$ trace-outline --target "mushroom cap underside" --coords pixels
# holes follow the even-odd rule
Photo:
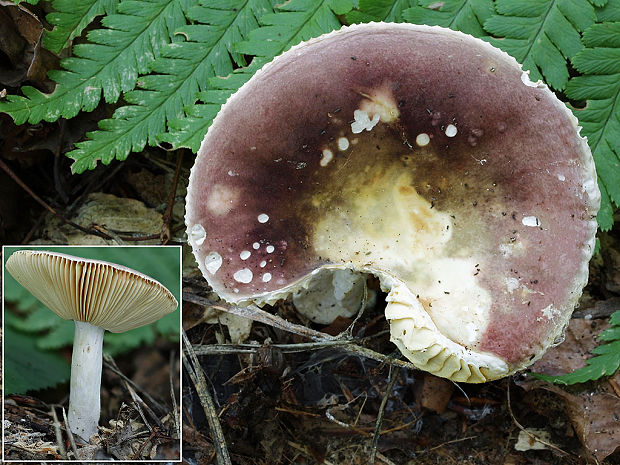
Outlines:
[[[438,27],[378,23],[347,27],[292,48],[262,69],[225,103],[205,138],[190,177],[186,215],[189,239],[201,270],[216,292],[230,302],[269,302],[288,296],[323,268],[348,268],[377,275],[386,291],[398,288],[407,305],[389,305],[385,315],[391,321],[393,341],[400,347],[415,343],[421,325],[432,330],[442,346],[458,345],[465,354],[486,354],[506,364],[490,377],[503,376],[530,363],[560,335],[587,280],[587,264],[592,255],[600,197],[592,157],[571,113],[542,83],[532,83],[513,58],[477,38]],[[387,301],[400,301],[392,292]]]
[[[63,319],[87,322],[115,333],[124,332],[156,321],[177,308],[178,302],[169,290],[157,281],[139,272],[124,266],[99,260],[88,259],[55,252],[27,250],[20,250],[13,253],[6,262],[6,269],[18,282],[35,296],[43,304]]]

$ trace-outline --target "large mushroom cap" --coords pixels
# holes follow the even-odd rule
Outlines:
[[[63,319],[86,322],[114,333],[124,332],[156,321],[177,308],[178,304],[171,292],[157,281],[141,273],[123,266],[103,261],[83,258],[60,253],[45,251],[21,250],[13,253],[6,262],[6,268],[16,280],[46,306]]]
[[[528,365],[559,337],[587,280],[587,264],[593,252],[599,196],[593,161],[585,140],[579,136],[575,117],[542,83],[532,83],[515,60],[481,40],[443,28],[400,24],[368,24],[348,27],[294,47],[268,64],[225,103],[204,140],[190,177],[186,217],[189,239],[201,270],[215,291],[232,303],[271,302],[303,287],[320,268],[348,268],[377,275],[388,294],[386,316],[391,322],[392,340],[414,364],[433,373],[459,381],[478,382],[502,377]]]

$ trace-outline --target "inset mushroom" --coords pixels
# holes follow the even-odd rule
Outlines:
[[[186,215],[188,233],[198,265],[216,293],[234,303],[270,303],[301,290],[321,270],[348,269],[377,276],[388,295],[386,312],[393,341],[416,366],[455,381],[478,382],[500,378],[527,366],[559,339],[587,280],[589,260],[593,252],[600,196],[592,157],[585,140],[579,136],[576,119],[543,83],[532,83],[514,59],[484,41],[440,27],[379,23],[351,26],[298,45],[263,67],[223,106],[205,138],[190,177]]]
[[[102,344],[105,330],[116,333],[124,332],[156,321],[177,308],[178,304],[174,296],[161,284],[148,276],[126,267],[102,261],[82,258],[55,252],[27,250],[22,250],[12,253],[6,263],[6,270],[42,303],[63,319],[75,321],[75,332],[72,359],[68,421],[72,432],[87,441],[97,430],[100,413],[100,393],[102,362]]]

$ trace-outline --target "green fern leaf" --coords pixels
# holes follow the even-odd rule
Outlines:
[[[611,201],[620,206],[620,132],[620,22],[595,24],[584,32],[583,39],[586,48],[576,55],[572,61],[575,68],[583,74],[570,80],[566,88],[567,97],[577,100],[587,100],[586,108],[573,110],[582,126],[582,135],[587,136],[597,168],[602,197],[602,204],[597,219],[602,230],[609,230],[613,225],[613,212]]]
[[[171,143],[174,147],[188,147],[194,151],[198,150],[199,146],[219,107],[232,94],[237,90],[263,65],[292,46],[302,41],[339,28],[341,24],[337,16],[347,13],[353,6],[348,0],[344,2],[333,0],[292,0],[280,6],[274,13],[267,13],[260,17],[261,26],[251,31],[245,41],[238,43],[234,48],[238,52],[255,58],[248,67],[238,69],[224,78],[210,79],[211,91],[201,95],[201,102],[185,108],[185,117],[170,121],[169,132],[160,136],[160,140]]]
[[[403,14],[404,18],[410,22],[420,24],[437,25],[461,31],[477,37],[482,37],[487,35],[483,28],[483,24],[496,13],[495,12],[492,0],[446,0],[442,2],[438,2],[434,0],[420,0],[420,5],[407,10]]]
[[[517,2],[510,0],[497,0],[496,5],[497,14],[488,19],[484,24],[485,31],[496,37],[490,42],[516,58],[530,74],[530,78],[535,81],[544,78],[549,85],[557,90],[563,90],[568,81],[569,75],[566,60],[574,57],[582,48],[580,33],[592,24],[596,18],[593,6],[586,0],[524,0]]]
[[[106,102],[116,102],[122,91],[128,91],[134,88],[138,74],[148,72],[148,66],[160,53],[162,46],[170,41],[175,29],[186,22],[181,6],[187,0],[125,0],[119,5],[117,14],[108,15],[101,21],[105,28],[88,32],[89,43],[76,45],[72,50],[75,56],[62,60],[63,71],[50,71],[49,76],[58,84],[52,94],[45,94],[31,87],[23,87],[24,96],[8,95],[6,101],[0,101],[0,111],[10,114],[18,125],[25,122],[36,123],[42,120],[54,121],[61,117],[72,118],[81,110],[91,111],[98,105],[102,92]]]
[[[244,63],[242,54],[232,49],[233,43],[248,33],[250,29],[258,26],[256,18],[272,8],[268,0],[205,0],[202,5],[186,9],[188,18],[196,23],[179,27],[176,32],[186,39],[166,45],[162,50],[161,57],[151,64],[151,70],[155,73],[139,78],[140,89],[124,94],[124,99],[129,105],[117,109],[111,119],[104,120],[99,123],[99,130],[88,134],[89,140],[76,144],[78,148],[67,155],[75,160],[71,171],[78,173],[94,168],[100,159],[105,165],[114,159],[124,160],[131,151],[141,151],[147,143],[154,145],[159,141],[158,136],[165,132],[167,121],[181,117],[185,106],[194,102],[199,91],[206,89],[209,78],[219,75],[224,76],[233,71],[233,60],[238,64]]]
[[[346,15],[347,22],[350,24],[357,23],[364,23],[373,21],[400,22],[404,20],[402,12],[417,5],[417,0],[359,0],[358,7]]]
[[[596,13],[598,22],[611,22],[620,21],[620,1],[616,0],[611,0],[607,2],[601,8],[597,8]]]
[[[69,42],[75,38],[80,36],[86,26],[90,24],[95,17],[105,14],[110,14],[115,12],[119,0],[55,0],[52,5],[55,10],[46,16],[47,21],[54,26],[53,30],[45,32],[43,39],[43,44],[45,48],[57,53],[68,46]]]
[[[609,342],[599,346],[591,351],[596,355],[587,360],[587,365],[571,373],[559,376],[552,376],[537,374],[532,374],[537,378],[547,381],[560,384],[571,384],[582,383],[595,380],[605,376],[612,376],[620,367],[620,311],[616,311],[610,318],[611,327],[600,334],[599,340]]]

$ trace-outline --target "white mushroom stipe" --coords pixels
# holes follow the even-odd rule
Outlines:
[[[253,274],[251,270],[247,268],[243,268],[234,273],[233,277],[235,281],[246,284],[251,282],[253,278]]]
[[[259,223],[266,223],[268,220],[269,222],[269,217],[267,214],[263,213],[260,213],[257,218]]]
[[[328,149],[324,149],[322,152],[322,156],[320,162],[319,161],[320,166],[324,167],[326,166],[332,161],[333,157],[333,153],[332,151]]]
[[[535,216],[527,216],[522,219],[522,224],[529,227],[537,227],[541,226],[541,223],[539,219]]]
[[[68,421],[72,432],[87,441],[93,435],[97,433],[97,427],[100,415],[100,397],[102,362],[102,346],[105,329],[86,322],[75,321],[75,328],[72,357],[72,364],[70,386],[70,396],[68,414]]]
[[[251,252],[246,250],[245,250],[241,252],[240,255],[241,260],[246,260],[251,256]]]
[[[445,128],[445,132],[446,136],[451,138],[456,136],[458,131],[456,126],[452,124],[450,124]]]
[[[266,266],[267,262],[264,260],[260,262],[259,266],[262,268],[264,268]]]
[[[351,125],[351,129],[354,134],[358,134],[365,130],[370,131],[377,125],[380,119],[380,114],[374,114],[371,120],[368,113],[362,110],[358,109],[354,111],[354,121]]]
[[[340,151],[344,151],[348,149],[350,144],[349,145],[349,140],[345,137],[341,137],[337,139],[338,148]]]
[[[267,253],[273,253],[275,249],[276,248],[272,245],[268,245],[266,248]]]
[[[267,282],[271,281],[272,277],[271,273],[265,273],[262,277],[262,281],[266,283]]]
[[[206,237],[206,232],[204,228],[201,224],[195,224],[190,231],[190,241],[199,246],[203,244]]]
[[[430,136],[425,133],[421,133],[417,135],[416,140],[416,144],[421,147],[423,147],[429,144],[430,142]]]
[[[253,243],[253,248],[254,250],[258,250],[260,247],[260,243],[256,242]]]
[[[212,252],[206,256],[205,261],[205,267],[209,273],[214,274],[219,270],[223,262],[223,260],[220,254],[216,252]]]

